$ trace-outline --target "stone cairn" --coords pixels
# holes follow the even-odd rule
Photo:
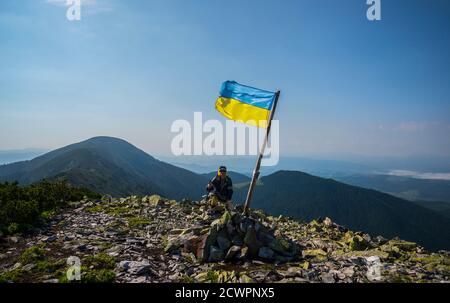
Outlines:
[[[254,218],[243,216],[238,212],[225,210],[222,215],[215,220],[209,225],[202,225],[187,229],[177,229],[172,231],[168,238],[168,243],[165,249],[166,252],[173,254],[187,253],[194,257],[201,262],[233,262],[251,260],[258,260],[266,262],[282,263],[297,260],[300,253],[299,246],[263,224]]]

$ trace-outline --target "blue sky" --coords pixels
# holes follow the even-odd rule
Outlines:
[[[155,155],[170,154],[170,142],[174,136],[169,129],[175,119],[193,120],[193,111],[203,111],[205,119],[225,119],[214,110],[214,102],[222,81],[232,80],[269,90],[282,89],[282,96],[277,114],[281,130],[281,152],[285,155],[314,155],[332,158],[344,155],[383,156],[426,155],[450,156],[450,2],[445,0],[420,1],[382,0],[382,22],[369,22],[366,18],[366,0],[244,0],[219,1],[215,0],[151,0],[147,1],[89,0],[82,6],[82,21],[70,23],[66,18],[66,7],[57,0],[1,0],[0,5],[0,150],[26,148],[54,148],[99,135],[121,137]]]

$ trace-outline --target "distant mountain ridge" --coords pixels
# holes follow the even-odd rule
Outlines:
[[[251,178],[246,175],[237,172],[231,171],[230,172],[229,170],[228,175],[232,180],[233,184],[236,185],[241,183],[250,182],[251,180]],[[210,172],[212,173],[204,174],[202,175],[204,176],[210,180],[214,178],[217,174],[217,172]]]
[[[309,221],[316,218],[328,216],[337,222],[350,228],[388,237],[400,236],[405,239],[417,242],[431,249],[450,249],[450,219],[435,211],[396,197],[376,191],[348,185],[330,179],[326,179],[299,172],[287,171],[280,171],[261,178],[256,190],[252,207],[262,209],[271,214],[283,214],[297,219]],[[0,166],[0,181],[18,181],[23,184],[33,183],[44,178],[50,179],[65,178],[74,185],[85,187],[103,194],[110,194],[116,197],[155,194],[178,200],[185,198],[199,200],[204,191],[206,184],[216,172],[201,175],[158,160],[123,140],[109,137],[97,137],[61,148],[31,160]],[[235,185],[234,203],[242,203],[245,199],[250,178],[245,175],[229,171]]]
[[[389,238],[397,236],[421,243],[425,246],[434,249],[450,249],[450,222],[449,218],[436,212],[420,206],[412,202],[373,190],[344,184],[331,179],[325,179],[304,173],[292,171],[281,171],[262,178],[255,191],[252,207],[260,208],[269,213],[276,215],[286,215],[300,220],[309,221],[319,217],[327,216],[338,222],[356,230],[361,230],[375,235],[379,234]],[[244,199],[247,192],[248,186],[244,186],[236,192],[238,199]]]
[[[21,161],[23,161],[35,158],[48,152],[49,151],[45,149],[29,148],[28,149],[12,150],[0,150],[0,165],[13,163]]]
[[[338,176],[335,178],[337,181],[356,186],[373,189],[394,195],[407,200],[442,201],[450,203],[450,180],[426,179],[417,179],[409,177],[398,176],[377,174],[366,175],[362,174],[354,174],[356,175]]]
[[[141,194],[156,193],[176,199],[187,198],[198,198],[205,181],[204,177],[158,160],[123,140],[109,137],[97,137],[61,148],[29,161],[20,162],[8,165],[0,166],[0,180],[18,181],[24,184],[33,183],[43,178],[54,179],[60,177],[65,177],[73,184],[87,187],[101,193],[122,196],[133,194]]]

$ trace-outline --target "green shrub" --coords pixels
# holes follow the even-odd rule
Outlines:
[[[114,270],[116,262],[115,258],[108,255],[104,253],[99,253],[99,254],[85,258],[82,262],[84,265],[80,268],[81,274],[81,281],[75,281],[71,282],[67,280],[66,274],[63,274],[59,279],[59,283],[114,283],[116,276],[113,270]]]
[[[85,259],[86,264],[88,264],[90,268],[91,267],[97,269],[114,269],[116,261],[115,258],[105,253],[100,253],[93,256],[90,256]]]
[[[16,269],[8,271],[7,271],[0,275],[0,284],[3,283],[10,283],[19,282],[22,277],[23,273],[21,269]]]
[[[47,219],[53,216],[58,208],[67,206],[67,202],[78,201],[86,197],[93,199],[100,199],[102,196],[87,189],[72,187],[64,180],[52,182],[44,180],[28,186],[19,186],[17,182],[9,183],[10,182],[0,183],[0,234],[13,234],[22,232],[37,224],[40,219]]]
[[[38,245],[30,247],[23,251],[19,258],[19,262],[23,264],[24,265],[38,261],[44,259],[46,253],[43,245]]]
[[[115,280],[116,275],[115,275],[114,271],[107,269],[94,270],[90,270],[85,268],[82,268],[82,273],[81,282],[84,283],[113,283]]]

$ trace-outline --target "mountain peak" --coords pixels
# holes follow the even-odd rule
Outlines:
[[[151,194],[155,193],[174,198],[182,198],[186,197],[197,198],[201,195],[202,189],[207,181],[205,177],[157,160],[148,154],[123,139],[105,136],[99,136],[60,148],[32,160],[8,165],[0,167],[0,181],[18,181],[22,184],[30,184],[45,178],[51,180],[59,178],[66,178],[72,185],[87,187],[100,193],[121,196],[135,194]]]
[[[132,145],[132,144],[125,140],[120,138],[107,136],[98,136],[79,142],[82,143],[94,143],[105,144],[109,144],[113,143],[120,144]]]

